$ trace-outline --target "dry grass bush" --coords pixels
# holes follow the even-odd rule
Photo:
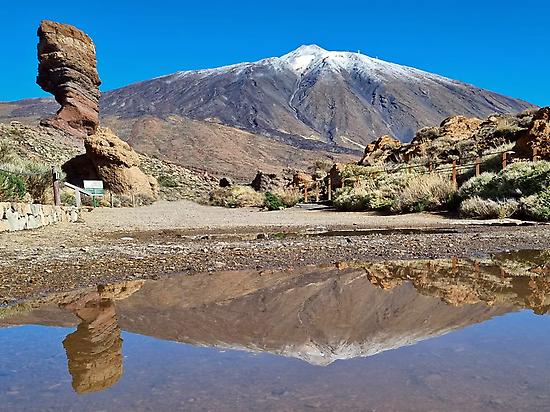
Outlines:
[[[451,181],[437,174],[427,174],[425,175],[419,175],[413,178],[409,179],[407,184],[402,191],[396,193],[396,200],[391,209],[395,212],[399,213],[428,211],[438,210],[447,207],[447,206],[457,191]]]
[[[299,202],[303,200],[303,196],[300,190],[297,188],[291,187],[293,188],[281,188],[274,191],[273,194],[280,199],[281,203],[286,207],[292,207],[299,203]]]
[[[482,219],[509,218],[518,212],[520,205],[516,200],[499,200],[483,199],[477,196],[464,200],[460,205],[460,215],[464,217]]]
[[[419,174],[410,172],[381,173],[360,181],[360,185],[336,190],[334,205],[339,210],[351,211],[370,210],[398,213],[405,213],[446,208],[456,191],[450,180],[435,174]]]
[[[33,162],[26,162],[21,168],[24,172],[30,174],[23,176],[26,184],[27,191],[32,197],[34,202],[44,204],[49,204],[53,203],[53,196],[52,183],[51,170],[49,166],[45,164]]]
[[[217,188],[212,191],[210,195],[210,204],[216,206],[229,207],[233,208],[238,207],[263,207],[265,202],[265,194],[257,192],[250,186],[245,186],[235,185],[227,188]]]

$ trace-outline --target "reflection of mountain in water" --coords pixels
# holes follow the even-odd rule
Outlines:
[[[117,285],[103,291],[103,303],[85,298],[82,293],[49,300],[75,312],[83,321],[76,332],[65,340],[71,372],[84,388],[95,388],[94,378],[89,378],[90,370],[97,371],[97,380],[106,384],[115,379],[122,366],[110,370],[105,363],[120,365],[119,334],[111,302],[115,299],[118,322],[122,330],[195,345],[223,347],[268,352],[302,359],[314,364],[325,365],[337,360],[370,355],[407,345],[487,320],[493,316],[528,307],[539,313],[545,313],[549,306],[550,278],[546,264],[546,255],[518,256],[509,254],[496,257],[491,261],[472,261],[468,260],[353,263],[322,267],[310,267],[292,271],[232,272],[171,278],[159,281],[149,281],[129,289],[134,294],[127,292],[116,293]],[[52,304],[45,304],[28,313],[10,317],[4,324],[34,323],[66,325],[75,323]],[[80,348],[81,344],[89,345],[85,351]]]
[[[118,304],[119,319],[124,328],[142,334],[198,345],[240,348],[256,351],[265,351],[300,358],[314,364],[329,364],[335,360],[372,355],[382,351],[406,345],[487,319],[510,310],[510,308],[490,308],[483,304],[469,305],[458,308],[450,306],[438,299],[421,295],[408,283],[387,292],[373,285],[363,270],[347,270],[310,268],[299,273],[269,272],[221,273],[211,277],[174,278],[164,282],[146,284],[141,292],[133,298]],[[228,286],[239,284],[241,289]]]

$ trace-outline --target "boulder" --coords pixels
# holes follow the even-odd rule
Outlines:
[[[254,179],[251,183],[251,187],[256,191],[261,192],[271,192],[288,187],[292,184],[292,174],[287,170],[283,170],[280,174],[270,173],[265,173],[261,171],[258,171]]]
[[[43,125],[49,126],[80,136],[91,135],[95,133],[99,123],[99,101],[100,95],[99,86],[101,82],[97,71],[96,50],[93,41],[82,31],[70,25],[45,20],[41,22],[37,33],[39,38],[38,49],[38,58],[39,62],[37,84],[44,90],[54,95],[61,107],[54,118],[41,121]]]
[[[518,134],[518,139],[516,140],[516,144],[513,150],[518,157],[528,158],[532,158],[535,150],[539,159],[546,160],[550,160],[550,107],[545,107],[536,112],[533,117],[528,129],[523,131]]]
[[[119,138],[110,130],[110,129],[100,127],[94,135],[85,137],[84,141],[86,152],[86,156],[93,166],[98,178],[104,181],[105,188],[113,193],[125,195],[142,195],[154,199],[158,198],[158,184],[155,178],[146,174],[139,168],[140,162],[139,155],[132,149],[130,145]]]
[[[481,124],[482,120],[475,118],[468,118],[464,116],[453,116],[444,120],[441,124],[439,128],[439,137],[447,137],[452,139],[459,140],[470,139]]]
[[[293,176],[293,180],[292,184],[297,187],[302,188],[306,187],[308,188],[312,186],[314,181],[314,179],[312,175],[306,172],[302,171],[296,171]]]

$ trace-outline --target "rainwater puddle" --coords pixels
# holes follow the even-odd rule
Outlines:
[[[550,254],[543,252],[501,254],[485,260],[456,259],[428,261],[354,262],[284,271],[250,271],[176,276],[155,281],[132,281],[51,296],[0,309],[0,409],[10,411],[281,411],[321,410],[326,411],[481,411],[494,410],[525,411],[550,410]]]

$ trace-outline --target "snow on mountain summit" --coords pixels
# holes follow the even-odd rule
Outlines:
[[[404,80],[417,81],[434,80],[448,82],[456,82],[450,79],[414,68],[385,61],[370,57],[359,52],[337,51],[328,51],[316,45],[303,45],[293,51],[278,58],[270,59],[265,59],[276,64],[281,62],[290,67],[299,75],[303,76],[307,72],[313,70],[319,67],[328,68],[335,70],[344,70],[348,72],[357,72],[374,79],[381,80],[392,77]]]

